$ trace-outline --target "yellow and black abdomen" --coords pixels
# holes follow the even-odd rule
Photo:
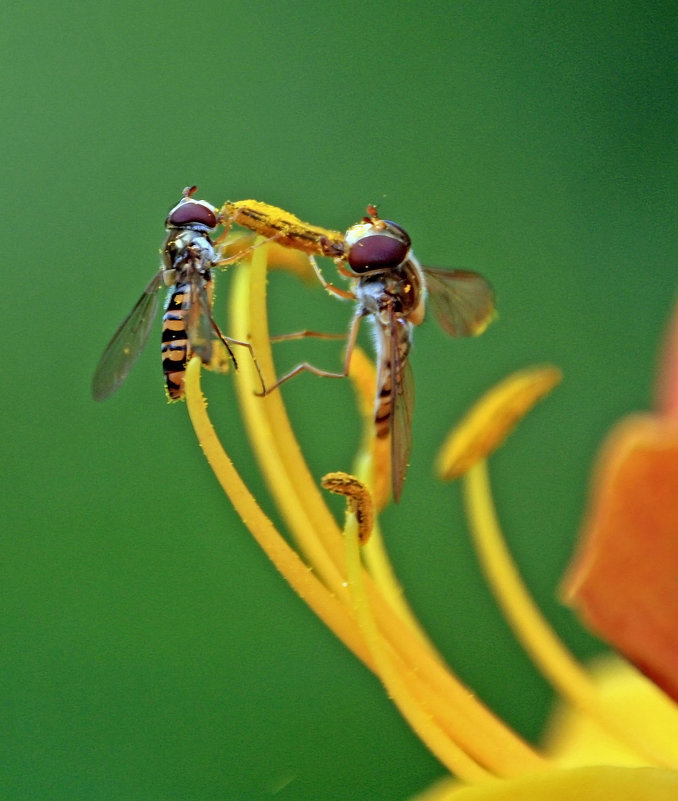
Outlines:
[[[182,400],[184,394],[184,376],[187,362],[190,355],[190,347],[187,330],[187,317],[189,310],[190,284],[186,282],[175,285],[169,294],[162,322],[162,364],[167,394],[170,401]]]

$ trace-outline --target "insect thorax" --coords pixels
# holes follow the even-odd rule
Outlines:
[[[419,310],[423,300],[423,287],[420,272],[414,264],[408,261],[398,267],[387,271],[366,275],[360,278],[355,290],[357,296],[364,310],[377,316],[391,308],[399,318],[407,319]],[[417,324],[421,320],[412,320]]]
[[[165,273],[165,283],[172,283],[189,277],[191,273],[198,273],[209,281],[209,270],[216,260],[216,253],[213,245],[208,235],[203,230],[183,229],[171,229],[162,248],[162,262]],[[170,272],[173,276],[173,281],[168,281]]]

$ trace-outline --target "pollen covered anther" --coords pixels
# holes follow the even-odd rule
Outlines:
[[[340,494],[345,496],[347,500],[347,511],[355,516],[358,529],[358,538],[360,543],[364,545],[371,535],[374,523],[374,517],[372,497],[366,485],[354,476],[341,471],[327,473],[321,480],[321,486],[334,494]]]
[[[453,480],[464,474],[475,464],[486,457],[500,446],[521,419],[561,381],[562,373],[558,368],[546,365],[529,367],[512,374],[494,386],[480,398],[448,436],[439,453],[436,463],[436,474],[444,480]]]

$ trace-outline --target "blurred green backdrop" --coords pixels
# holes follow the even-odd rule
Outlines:
[[[2,600],[0,796],[13,799],[402,799],[424,787],[443,771],[404,724],[376,681],[321,627],[259,552],[217,486],[192,436],[183,406],[165,404],[155,335],[120,394],[100,406],[90,400],[89,381],[102,348],[156,269],[165,213],[188,183],[213,202],[256,196],[319,224],[343,229],[360,217],[368,201],[408,228],[423,263],[480,269],[496,286],[501,316],[482,339],[451,342],[431,323],[418,330],[412,359],[418,387],[412,462],[401,505],[384,514],[384,532],[409,598],[444,653],[472,688],[526,737],[537,738],[550,704],[550,691],[512,640],[481,581],[467,541],[457,487],[440,486],[431,476],[431,462],[443,435],[473,398],[506,372],[544,360],[562,366],[566,382],[527,420],[491,464],[500,512],[527,582],[568,644],[583,658],[603,649],[554,598],[577,533],[593,454],[606,429],[622,414],[648,406],[657,344],[671,307],[676,283],[677,96],[675,2],[354,2],[122,2],[106,4],[30,1],[5,8],[2,27],[3,227],[5,273]],[[305,376],[285,391],[315,474],[348,467],[358,434],[351,388]],[[352,310],[281,275],[271,281],[274,331],[314,326],[343,331]],[[252,483],[257,479],[235,412],[231,378],[205,379],[227,447]],[[337,344],[318,343],[314,359],[338,366]],[[305,345],[280,345],[279,368],[295,363]],[[220,301],[227,297],[228,275],[219,277]]]

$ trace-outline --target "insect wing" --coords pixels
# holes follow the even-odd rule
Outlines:
[[[395,313],[391,310],[389,325],[392,401],[392,409],[390,422],[391,480],[394,501],[399,503],[412,448],[412,429],[411,425],[414,402],[414,381],[408,356],[410,331],[408,324],[397,319]],[[406,342],[407,344],[405,354],[401,344]]]
[[[193,352],[199,355],[205,365],[210,365],[210,369],[225,372],[229,363],[238,369],[238,363],[230,345],[234,342],[225,336],[214,319],[212,312],[213,302],[213,284],[209,281],[195,278],[191,285],[191,299],[189,312],[187,316],[187,328],[190,345]]]
[[[95,400],[100,401],[110,396],[121,386],[147,342],[158,305],[158,290],[162,282],[162,270],[160,270],[149,283],[130,313],[120,326],[105,349],[96,368],[92,383],[92,395]]]
[[[197,275],[190,280],[190,290],[184,298],[183,307],[185,311],[186,329],[192,352],[199,356],[205,364],[211,362],[213,334],[216,325],[212,319],[211,306],[211,288],[203,278]]]
[[[461,269],[450,270],[423,268],[430,297],[431,307],[436,318],[444,331],[452,336],[473,336],[482,333],[495,316],[494,292],[488,281],[478,273]]]

